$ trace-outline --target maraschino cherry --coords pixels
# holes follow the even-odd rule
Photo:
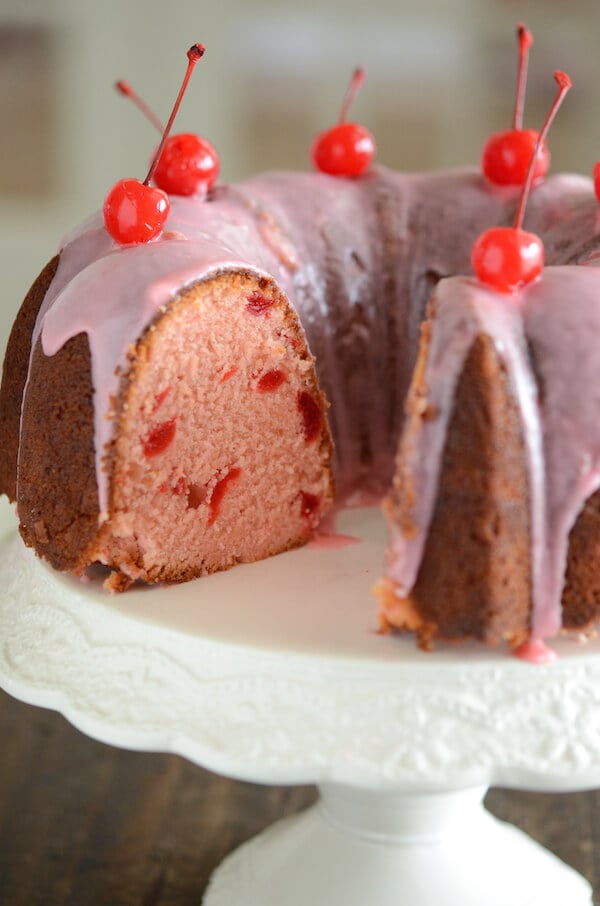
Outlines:
[[[145,243],[157,237],[161,232],[169,214],[170,203],[166,192],[150,185],[194,67],[204,54],[205,48],[200,44],[195,44],[187,51],[188,63],[186,73],[166,127],[155,153],[145,180],[141,182],[133,177],[121,180],[114,185],[105,198],[103,210],[105,226],[112,238],[122,245]]]
[[[532,35],[524,24],[520,23],[517,28],[517,35],[519,47],[518,71],[515,104],[512,129],[498,132],[491,135],[484,146],[481,165],[484,174],[489,181],[498,186],[522,186],[526,178],[532,156],[538,137],[538,132],[533,129],[523,129],[522,125],[529,50],[533,42]],[[533,181],[537,182],[544,178],[549,169],[550,157],[546,143],[541,143],[536,154]]]
[[[525,231],[521,228],[526,202],[532,186],[535,172],[538,149],[542,146],[552,122],[565,96],[572,84],[569,76],[560,71],[555,71],[555,79],[558,85],[558,91],[533,149],[527,174],[523,185],[513,227],[497,227],[489,229],[480,235],[472,247],[472,264],[474,272],[481,282],[503,292],[509,293],[534,280],[540,275],[544,265],[544,248],[541,239],[535,234]]]
[[[186,196],[207,194],[216,182],[219,172],[219,159],[216,149],[207,139],[192,133],[183,133],[168,137],[154,173],[154,183],[169,194]],[[161,134],[164,130],[162,124],[151,109],[126,81],[121,80],[115,84],[121,94],[131,99]]]
[[[366,76],[365,68],[358,68],[354,72],[344,99],[338,124],[317,136],[312,147],[311,154],[314,165],[319,170],[330,175],[348,177],[358,177],[367,171],[376,152],[375,139],[367,128],[359,124],[346,121],[349,108]]]
[[[593,175],[595,191],[597,197],[600,202],[600,161],[597,161],[593,168]]]

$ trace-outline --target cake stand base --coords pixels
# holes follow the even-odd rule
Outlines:
[[[202,903],[208,906],[391,906],[592,906],[592,891],[587,881],[516,828],[494,819],[482,805],[485,787],[442,793],[400,793],[362,790],[336,785],[320,786],[321,800],[304,813],[281,820],[231,854],[214,873]]]

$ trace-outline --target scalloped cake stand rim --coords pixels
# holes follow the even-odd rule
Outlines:
[[[310,547],[179,586],[106,595],[95,581],[84,585],[41,564],[10,532],[0,551],[0,686],[20,700],[57,710],[88,736],[125,748],[174,752],[220,774],[261,783],[334,783],[369,789],[437,791],[492,785],[541,790],[576,790],[600,786],[600,640],[581,645],[563,638],[553,643],[560,657],[552,664],[535,666],[481,646],[442,646],[430,655],[417,650],[412,639],[377,635],[372,586],[379,574],[384,543],[384,524],[376,508],[344,511],[339,530],[361,540],[351,545],[328,550]]]

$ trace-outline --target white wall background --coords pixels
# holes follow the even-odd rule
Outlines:
[[[359,63],[366,66],[370,75],[354,108],[355,116],[376,132],[380,162],[405,170],[476,163],[486,135],[510,124],[516,63],[515,24],[524,18],[534,34],[525,124],[539,126],[555,88],[551,73],[556,67],[568,70],[576,86],[566,102],[551,136],[554,168],[588,171],[600,156],[600,4],[595,0],[533,0],[524,3],[517,0],[338,0],[236,3],[232,0],[95,0],[0,0],[0,30],[31,25],[48,28],[50,61],[42,76],[53,99],[54,123],[41,134],[40,116],[30,118],[31,141],[40,143],[50,174],[48,191],[37,194],[25,191],[0,193],[0,354],[20,300],[39,269],[53,253],[62,233],[101,205],[105,192],[118,177],[144,174],[156,137],[150,125],[111,88],[118,77],[130,79],[162,119],[166,119],[186,66],[185,50],[197,40],[207,45],[207,54],[196,69],[176,129],[202,132],[215,143],[220,153],[223,179],[232,181],[260,168],[309,167],[308,150],[313,134],[335,120],[350,71]],[[0,127],[0,156],[7,180],[18,161],[10,123],[29,111],[12,109],[19,99],[9,72],[3,72],[0,91],[4,121]]]

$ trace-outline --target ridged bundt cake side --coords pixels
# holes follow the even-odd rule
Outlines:
[[[2,381],[0,385],[0,435],[2,439],[0,446],[0,492],[6,494],[12,502],[17,499],[17,469],[20,438],[20,425],[23,394],[28,375],[32,338],[38,314],[58,266],[59,256],[55,256],[41,272],[24,299],[11,330],[3,365]]]

